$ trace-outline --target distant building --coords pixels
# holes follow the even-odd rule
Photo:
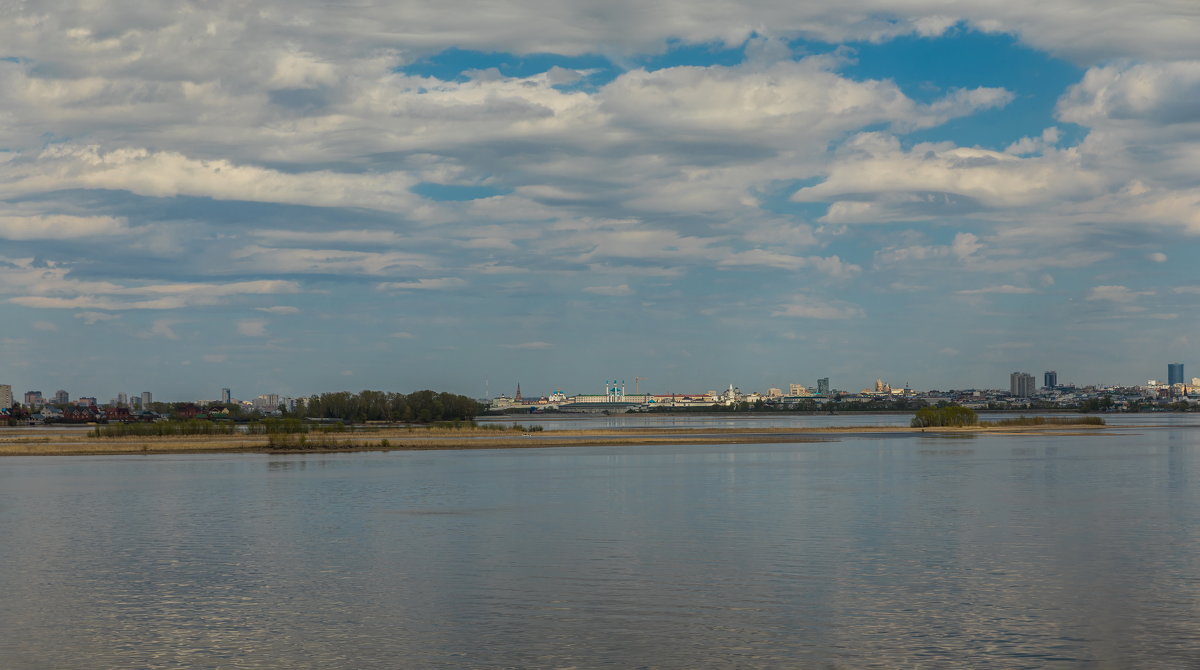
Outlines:
[[[44,399],[41,391],[27,391],[24,395],[24,403],[26,406],[32,408],[44,406]]]
[[[94,407],[98,405],[96,397],[81,397],[76,400],[76,405],[80,407]]]
[[[120,407],[129,407],[129,401],[128,394],[124,392],[119,392],[117,396],[117,405]]]
[[[1019,397],[1028,397],[1032,395],[1034,391],[1035,379],[1031,374],[1020,372],[1014,372],[1010,374],[1010,392],[1012,396]]]
[[[823,395],[828,395],[830,392],[830,382],[829,378],[821,378],[817,380],[817,390],[818,394]]]
[[[12,388],[11,385],[0,384],[0,408],[11,408],[13,404]]]
[[[1184,375],[1184,364],[1180,363],[1170,363],[1168,366],[1168,385],[1183,384],[1185,380]]]
[[[1053,389],[1058,386],[1057,379],[1057,375],[1056,371],[1046,371],[1044,374],[1044,388],[1049,389]]]
[[[221,388],[221,402],[224,404],[230,404],[232,399],[231,394],[231,388]]]
[[[65,390],[60,389],[55,392],[54,399],[54,404],[59,405],[64,405],[69,404],[70,400],[69,393]]]
[[[782,389],[773,387],[768,389],[767,397],[772,398],[780,398],[784,396]]]
[[[152,393],[144,390],[141,394],[141,407],[144,409],[148,409],[152,402]]]
[[[277,411],[281,403],[279,394],[261,394],[253,402],[254,409],[261,412],[273,412]]]
[[[808,390],[803,384],[793,384],[789,384],[789,391],[788,395],[793,397],[810,395]]]

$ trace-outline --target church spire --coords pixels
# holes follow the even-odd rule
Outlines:
[[[520,386],[520,383],[518,382],[514,398],[514,402],[521,402],[522,398]]]

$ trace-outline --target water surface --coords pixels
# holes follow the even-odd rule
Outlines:
[[[787,667],[972,667],[1191,667],[1200,655],[1200,507],[1196,489],[1200,431],[1184,426],[1110,430],[1099,436],[854,437],[828,443],[625,447],[278,456],[248,454],[78,457],[11,457],[0,460],[0,668]]]

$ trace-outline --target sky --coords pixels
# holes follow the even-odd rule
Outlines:
[[[1200,6],[1192,0],[978,0],[967,4],[930,0],[589,2],[532,0],[328,3],[307,1],[112,3],[36,0],[0,3],[0,384],[107,398],[149,390],[159,399],[216,399],[225,386],[237,397],[369,389],[408,392],[424,388],[471,394],[599,393],[610,378],[659,393],[780,387],[829,377],[834,388],[857,390],[879,379],[917,389],[1005,388],[1011,371],[1056,370],[1062,384],[1133,384],[1166,377],[1167,362],[1184,362],[1189,378],[1200,373],[1200,39]]]

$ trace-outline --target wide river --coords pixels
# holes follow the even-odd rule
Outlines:
[[[1098,435],[936,437],[927,435],[845,436],[819,443],[284,455],[12,457],[0,459],[0,668],[563,668],[567,667],[978,668],[1188,668],[1200,666],[1200,417],[1140,415]]]

